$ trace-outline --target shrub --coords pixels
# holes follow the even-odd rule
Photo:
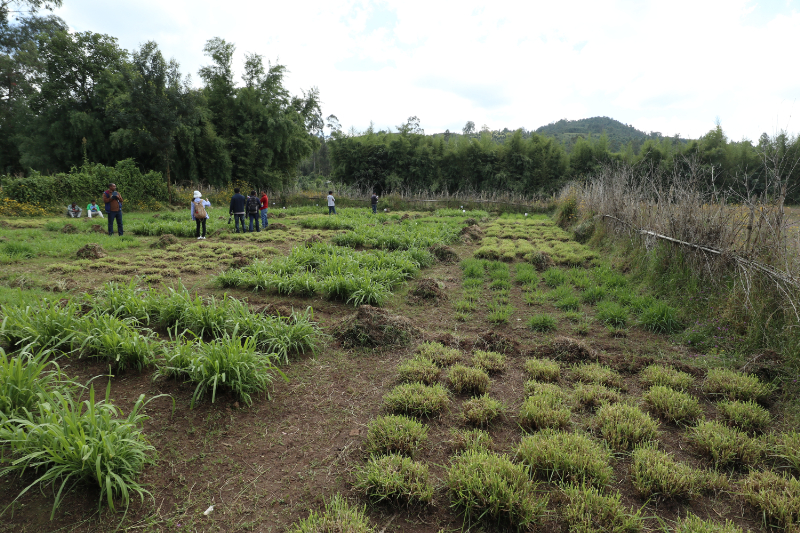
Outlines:
[[[463,357],[463,353],[454,348],[446,347],[440,343],[436,342],[423,342],[417,348],[417,352],[421,357],[429,359],[440,367],[450,366],[461,361]]]
[[[558,362],[547,359],[527,359],[524,364],[524,370],[530,378],[537,381],[552,382],[558,381],[560,377],[560,372],[561,368]]]
[[[366,515],[366,505],[362,507],[351,506],[341,495],[337,494],[325,504],[325,509],[321,514],[312,510],[307,518],[296,523],[289,529],[289,533],[333,533],[337,532],[358,533],[375,533],[375,529],[369,525]]]
[[[472,355],[472,366],[483,370],[490,375],[501,372],[506,369],[506,357],[502,354],[496,352],[476,350]]]
[[[463,403],[463,418],[466,423],[475,426],[486,427],[503,414],[505,407],[503,403],[484,394],[483,396],[473,398]]]
[[[656,301],[642,311],[639,317],[639,323],[644,328],[657,333],[665,333],[669,334],[674,333],[682,329],[682,325],[678,317],[678,310],[661,301]]]
[[[493,445],[491,437],[487,431],[480,429],[451,429],[451,447],[455,453],[460,453],[468,451],[490,451]]]
[[[599,384],[622,389],[623,383],[621,375],[609,367],[598,363],[584,363],[584,364],[573,366],[571,372],[574,379],[583,383]]]
[[[578,383],[573,390],[573,396],[578,403],[583,406],[590,409],[594,409],[606,403],[615,403],[621,401],[621,395],[617,391],[598,384],[588,384]]]
[[[469,528],[473,520],[490,521],[516,529],[525,529],[543,516],[548,502],[547,496],[539,493],[537,485],[530,482],[528,472],[525,466],[514,463],[506,456],[483,451],[467,451],[455,458],[447,473],[447,482],[453,506],[461,510],[464,516],[465,525]]]
[[[384,408],[389,412],[404,413],[414,416],[430,417],[447,408],[449,404],[449,399],[447,390],[439,384],[429,386],[419,383],[408,383],[396,387],[383,397]]]
[[[641,510],[633,512],[622,506],[620,492],[615,492],[608,495],[604,494],[602,490],[592,486],[584,486],[572,485],[564,488],[564,495],[568,503],[560,507],[560,514],[569,527],[569,531],[585,533],[635,533],[642,529]]]
[[[703,391],[712,396],[723,398],[730,400],[743,400],[764,401],[773,391],[773,387],[763,383],[755,376],[742,374],[731,370],[716,368],[708,371],[706,379],[702,386]]]
[[[430,479],[428,466],[398,454],[392,454],[384,456],[370,458],[366,466],[357,472],[356,477],[355,488],[362,491],[375,503],[386,501],[409,504],[418,503],[428,504],[432,499],[434,492]]]
[[[706,521],[701,519],[695,515],[689,514],[682,520],[678,524],[675,529],[675,533],[744,533],[744,531],[729,520],[726,520],[724,524],[711,521]]]
[[[596,420],[597,427],[601,435],[614,450],[627,450],[640,443],[654,440],[657,435],[658,423],[637,407],[621,403],[605,403],[598,409]]]
[[[424,357],[418,356],[399,364],[398,369],[399,379],[404,382],[419,382],[430,385],[436,382],[439,374],[439,369],[434,362]]]
[[[143,500],[148,492],[137,480],[145,465],[152,462],[155,450],[147,441],[141,429],[147,417],[141,413],[147,403],[141,394],[126,418],[122,416],[120,410],[109,402],[110,382],[104,400],[95,401],[94,387],[89,387],[89,399],[82,402],[69,390],[53,390],[42,394],[41,399],[27,417],[12,419],[0,428],[0,444],[12,453],[13,460],[5,462],[0,475],[22,474],[28,470],[37,470],[36,479],[21,492],[18,498],[35,486],[51,486],[56,495],[51,515],[52,519],[67,490],[79,482],[88,482],[99,489],[100,505],[105,501],[111,509],[115,509],[115,500],[120,499],[127,509],[132,495],[137,495]]]
[[[516,452],[516,459],[529,466],[533,477],[545,481],[592,484],[601,487],[608,485],[613,478],[613,470],[610,464],[612,455],[608,448],[585,435],[576,433],[568,433],[547,429],[522,438]]]
[[[538,314],[531,316],[528,320],[528,326],[531,330],[539,332],[545,332],[553,330],[556,326],[556,322],[555,318],[548,314]]]
[[[717,407],[721,414],[724,421],[729,425],[737,427],[746,432],[763,431],[772,421],[770,413],[765,409],[752,401],[741,402],[739,401],[723,401],[718,403]]]
[[[607,301],[602,301],[597,304],[597,309],[596,318],[601,322],[607,325],[617,327],[623,327],[626,325],[628,318],[628,312],[625,307],[615,302]]]
[[[682,372],[670,367],[656,364],[652,364],[645,368],[640,374],[640,380],[644,387],[648,388],[654,386],[664,386],[669,387],[675,390],[685,390],[693,384],[694,378],[688,373]]]
[[[519,423],[525,428],[533,429],[562,428],[570,424],[570,409],[564,404],[561,396],[547,391],[543,391],[526,398],[521,406],[519,414]]]
[[[563,285],[568,282],[568,277],[566,273],[561,269],[556,267],[551,267],[546,270],[542,275],[544,283],[551,288],[555,288]]]
[[[644,447],[635,449],[632,456],[631,477],[632,483],[641,496],[645,498],[655,495],[667,498],[692,498],[711,488],[722,488],[725,484],[724,478],[717,474],[707,473],[675,460],[672,456],[653,447]]]
[[[447,379],[451,389],[458,394],[466,393],[476,395],[484,394],[488,391],[490,384],[490,379],[488,374],[481,369],[468,367],[463,365],[457,364],[450,368],[447,375]]]
[[[800,480],[790,476],[780,475],[770,471],[752,471],[742,482],[742,495],[745,501],[757,508],[772,521],[771,526],[786,527],[800,521]]]
[[[659,416],[667,421],[676,423],[693,421],[702,415],[703,412],[697,399],[684,392],[674,390],[668,387],[662,386],[653,386],[643,397],[653,411]]]
[[[700,452],[708,456],[718,465],[724,466],[737,462],[753,466],[758,463],[762,456],[764,451],[762,443],[749,437],[738,429],[728,427],[716,421],[702,421],[690,431],[689,438]]]
[[[415,420],[402,416],[389,415],[378,418],[371,423],[368,429],[365,445],[366,452],[372,455],[399,453],[413,458],[415,452],[427,441],[427,427]]]

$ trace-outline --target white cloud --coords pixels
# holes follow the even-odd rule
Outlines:
[[[800,89],[800,71],[787,61],[800,27],[796,3],[764,4],[746,0],[688,0],[642,2],[638,0],[551,2],[420,1],[393,2],[358,0],[292,3],[129,0],[67,0],[58,12],[75,30],[103,32],[118,37],[122,46],[130,49],[149,39],[158,42],[167,57],[174,56],[199,84],[197,69],[208,62],[201,52],[206,39],[218,36],[236,44],[238,73],[245,52],[256,52],[289,67],[288,83],[293,91],[319,86],[325,114],[336,113],[345,128],[365,129],[372,120],[378,128],[402,124],[408,116],[417,115],[426,131],[460,130],[468,119],[495,128],[535,127],[563,118],[610,116],[643,130],[696,137],[713,128],[716,116],[731,139],[757,138],[763,130],[772,133],[779,127],[799,131],[789,117]]]

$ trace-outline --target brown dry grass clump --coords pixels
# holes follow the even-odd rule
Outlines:
[[[435,280],[427,278],[419,279],[415,287],[411,292],[412,299],[421,300],[432,300],[437,302],[448,299],[447,295],[439,286]]]
[[[508,355],[516,355],[520,353],[520,344],[505,334],[490,330],[486,330],[478,334],[472,348],[476,350],[495,352]]]
[[[472,225],[464,228],[461,231],[462,240],[466,242],[478,241],[482,240],[484,234],[480,227],[476,225]]]
[[[78,229],[72,224],[68,223],[59,231],[62,233],[69,234],[73,234],[78,232]]]
[[[288,229],[286,225],[279,223],[269,223],[266,229],[269,230],[284,230],[284,231]]]
[[[170,245],[177,244],[179,241],[175,235],[171,234],[165,234],[160,236],[158,240],[154,242],[149,246],[152,248],[165,248]]]
[[[440,263],[449,264],[458,263],[460,259],[457,253],[453,251],[450,247],[440,244],[435,244],[428,249]]]
[[[341,340],[344,346],[386,347],[410,344],[412,337],[420,334],[419,330],[411,322],[407,317],[389,314],[386,310],[366,305],[361,305],[353,316],[346,319],[336,326],[335,336]]]
[[[97,243],[89,243],[78,250],[76,254],[78,258],[85,259],[99,259],[107,256],[108,255],[101,246]]]
[[[572,363],[588,361],[597,362],[600,358],[600,354],[582,341],[566,337],[561,336],[556,338],[548,344],[541,345],[531,350],[531,355],[540,358],[547,358]]]
[[[102,227],[101,225],[97,224],[93,224],[90,229],[91,232],[99,233],[101,234],[105,234],[107,230]]]

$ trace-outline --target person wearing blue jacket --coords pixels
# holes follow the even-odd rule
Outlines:
[[[198,240],[204,240],[206,233],[206,222],[210,215],[209,214],[206,208],[211,206],[210,202],[202,198],[202,195],[198,190],[193,193],[194,198],[191,204],[191,217],[196,223],[196,236]],[[201,232],[201,225],[202,227],[202,235]]]
[[[239,234],[239,224],[241,221],[242,232],[245,232],[245,226],[244,221],[246,197],[240,193],[240,188],[234,188],[234,194],[231,199],[229,211],[229,214],[233,216],[235,221],[235,232]]]

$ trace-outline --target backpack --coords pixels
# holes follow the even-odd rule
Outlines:
[[[195,204],[194,215],[195,219],[207,218],[207,213],[202,201],[193,203]]]
[[[259,210],[260,206],[260,201],[257,197],[253,196],[248,196],[246,204],[246,210],[248,214],[257,214]]]

